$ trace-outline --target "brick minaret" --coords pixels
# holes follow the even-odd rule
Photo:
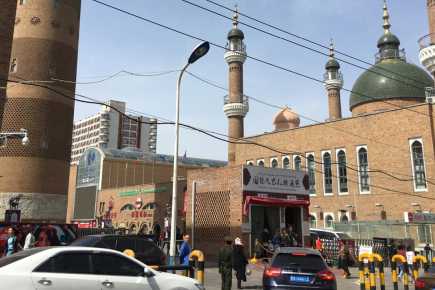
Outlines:
[[[240,138],[244,137],[244,119],[249,109],[247,98],[244,97],[243,92],[243,65],[246,59],[246,49],[243,41],[244,35],[242,31],[238,28],[238,13],[236,7],[236,12],[233,18],[233,28],[228,34],[228,41],[227,50],[224,57],[229,66],[229,95],[225,97],[224,112],[228,119],[228,135],[230,139],[235,141]],[[230,165],[235,162],[235,145],[230,143],[228,144],[228,161]]]
[[[13,0],[0,0],[0,64],[0,127],[1,129],[2,118],[6,95],[6,81],[8,77],[10,56],[12,45],[12,41],[13,35],[17,1]]]
[[[326,69],[325,77],[324,79],[326,88],[328,93],[329,121],[337,120],[342,118],[341,106],[340,91],[343,85],[343,80],[342,75],[340,71],[340,66],[338,62],[334,56],[334,46],[331,40],[329,59],[325,67]]]
[[[10,141],[5,148],[0,148],[0,220],[4,216],[3,212],[10,198],[18,195],[22,197],[19,207],[22,211],[22,219],[30,221],[64,221],[66,216],[66,204],[69,174],[69,164],[71,148],[74,107],[74,101],[61,96],[45,88],[9,83],[1,131],[16,131],[23,127],[28,130],[30,142],[29,146],[22,146],[21,141]],[[50,80],[54,78],[75,81],[76,75],[81,0],[48,1],[34,0],[18,1],[9,72],[9,80]],[[75,85],[70,83],[56,83],[43,83],[69,96],[74,97]]]

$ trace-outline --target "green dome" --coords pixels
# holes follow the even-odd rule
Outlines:
[[[400,59],[385,59],[370,68],[371,71],[367,70],[357,79],[352,89],[353,93],[351,93],[349,105],[351,110],[356,106],[364,103],[373,101],[397,98],[407,99],[421,98],[423,102],[425,99],[425,87],[433,87],[433,79],[423,69],[413,64],[407,63]]]
[[[237,38],[244,39],[244,35],[243,31],[237,28],[234,28],[230,30],[227,37],[229,39],[233,38]]]
[[[325,67],[328,71],[330,69],[334,69],[338,70],[340,68],[340,64],[338,62],[335,58],[330,58],[326,64]]]
[[[399,47],[400,45],[400,41],[397,36],[393,34],[390,32],[388,32],[380,37],[377,43],[377,47],[380,48],[387,45],[394,47]]]

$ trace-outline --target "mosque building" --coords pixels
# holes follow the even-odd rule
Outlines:
[[[240,182],[240,176],[232,173],[248,167],[268,167],[272,169],[288,169],[305,172],[308,176],[309,214],[306,220],[310,227],[340,230],[348,232],[354,237],[414,238],[417,246],[434,242],[433,224],[435,220],[435,147],[435,133],[433,109],[433,78],[424,69],[407,61],[405,53],[400,47],[400,40],[391,30],[389,11],[385,2],[383,10],[383,32],[377,43],[378,52],[373,66],[362,73],[354,83],[348,107],[352,116],[343,118],[340,92],[343,86],[343,76],[332,44],[325,68],[324,82],[327,93],[329,116],[325,122],[301,126],[299,117],[295,108],[282,108],[273,119],[274,131],[247,137],[243,134],[243,119],[248,111],[248,102],[243,95],[243,64],[246,58],[243,32],[237,26],[237,15],[234,19],[234,26],[228,35],[229,46],[224,58],[229,65],[229,97],[223,108],[228,120],[228,134],[231,140],[241,141],[229,145],[228,156],[229,165],[225,168],[188,171],[188,193],[195,189],[197,213],[187,212],[188,216],[195,215],[196,239],[206,247],[213,235],[217,238],[226,234],[239,235],[252,245],[252,237],[261,233],[256,231],[255,217],[246,218],[244,212],[247,203],[246,192],[235,194],[234,189]],[[435,45],[431,34],[421,40],[420,60],[432,74],[435,70]],[[435,1],[427,1],[430,24],[430,32],[435,34]],[[209,208],[211,213],[200,212],[202,206]],[[271,194],[260,194],[263,199],[272,198]],[[287,202],[281,202],[281,208],[291,205]],[[273,219],[270,214],[265,214],[263,219]],[[207,196],[219,196],[208,202]],[[262,226],[275,221],[261,221]],[[286,209],[277,214],[287,214]],[[197,182],[194,189],[191,182]],[[295,202],[302,200],[292,197]]]

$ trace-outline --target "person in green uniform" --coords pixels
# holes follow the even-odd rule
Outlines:
[[[218,261],[219,267],[219,272],[221,275],[222,281],[222,285],[221,289],[224,290],[231,290],[232,282],[232,250],[233,252],[232,245],[232,239],[228,236],[224,238],[225,244],[219,251]]]

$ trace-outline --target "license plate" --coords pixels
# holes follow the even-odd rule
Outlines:
[[[295,275],[290,275],[290,282],[303,283],[308,283],[310,282],[310,278],[309,276]]]

